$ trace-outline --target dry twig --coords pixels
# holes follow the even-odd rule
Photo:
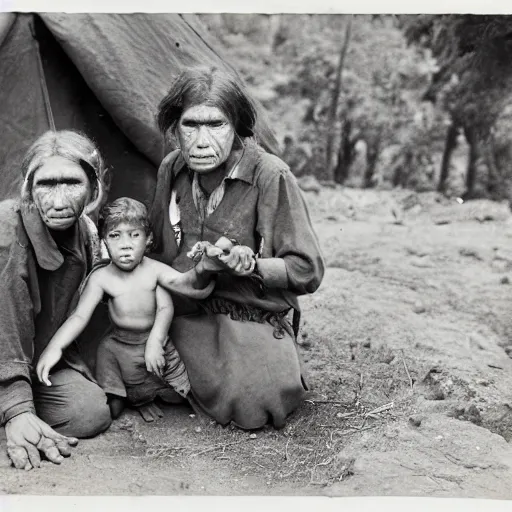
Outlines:
[[[335,400],[308,400],[304,400],[314,405],[319,404],[336,404],[341,405],[348,408],[351,405],[344,402]]]
[[[218,449],[223,448],[225,449],[225,447],[240,444],[248,441],[251,439],[243,439],[243,440],[226,443],[222,443],[209,448],[200,452],[198,452],[191,454],[191,457],[196,457],[200,455],[214,451]]]
[[[411,391],[413,391],[413,381],[409,371],[405,360],[403,348],[401,351],[402,361],[410,383]]]
[[[394,402],[389,402],[391,403],[385,404],[365,414],[367,415],[364,416],[368,417],[369,416],[378,414],[386,411],[393,408],[394,406]]]

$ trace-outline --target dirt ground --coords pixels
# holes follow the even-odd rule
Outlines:
[[[324,188],[319,194],[307,193],[313,221],[325,252],[328,272],[318,293],[302,299],[303,323],[300,349],[306,365],[311,388],[315,392],[281,432],[268,428],[250,434],[197,417],[187,407],[168,407],[161,421],[146,425],[134,411],[125,412],[106,433],[92,440],[82,440],[71,457],[58,467],[46,463],[39,469],[25,473],[8,467],[3,436],[0,452],[0,492],[11,494],[84,495],[242,495],[419,496],[512,498],[512,399],[512,322],[510,311],[512,288],[512,220],[506,205],[481,201],[462,204],[430,194]]]

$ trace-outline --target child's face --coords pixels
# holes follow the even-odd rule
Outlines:
[[[150,240],[143,227],[138,224],[127,222],[122,222],[108,229],[104,239],[110,256],[113,263],[122,270],[127,271],[131,271],[141,262]]]

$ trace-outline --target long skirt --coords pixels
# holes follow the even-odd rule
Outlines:
[[[261,323],[250,321],[235,321],[227,315],[202,312],[197,314],[175,317],[171,329],[171,338],[184,362],[188,372],[193,397],[200,409],[224,426],[231,422],[244,429],[257,429],[271,422],[277,429],[284,426],[288,415],[302,403],[305,395],[305,385],[302,377],[299,357],[294,339],[287,333],[280,339],[274,338],[274,327],[268,323]]]

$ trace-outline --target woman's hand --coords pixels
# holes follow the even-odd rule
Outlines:
[[[59,348],[55,348],[47,347],[43,352],[39,359],[36,369],[36,373],[40,381],[48,386],[51,386],[51,383],[49,379],[49,374],[51,370],[59,361],[63,355],[63,351]]]
[[[226,237],[221,237],[216,243],[215,245],[205,241],[197,242],[187,254],[187,256],[197,262],[197,270],[200,272],[207,272],[214,273],[226,270],[224,263],[218,257],[225,254],[234,246]]]
[[[199,271],[213,272],[228,271],[233,274],[239,276],[248,276],[254,271],[255,265],[255,255],[253,251],[250,247],[241,245],[234,245],[230,240],[225,237],[221,237],[214,245],[208,242],[197,242],[188,254],[188,257],[198,262]]]
[[[26,412],[14,417],[6,423],[5,428],[7,443],[7,453],[14,466],[18,469],[22,469],[29,470],[40,466],[41,460],[40,452],[44,454],[48,460],[55,464],[59,464],[67,457],[71,456],[71,447],[76,445],[78,442],[77,438],[67,437],[57,433],[48,425],[31,412]]]
[[[218,256],[218,259],[222,262],[231,273],[237,276],[247,276],[253,273],[256,262],[254,251],[249,246],[238,245],[232,247],[229,253]]]

